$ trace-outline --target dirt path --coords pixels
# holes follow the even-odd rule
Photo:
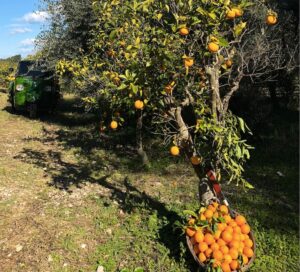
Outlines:
[[[71,195],[63,190],[59,190],[51,185],[55,171],[59,172],[63,168],[70,166],[76,167],[78,162],[72,152],[65,151],[56,143],[54,134],[61,129],[61,125],[32,120],[20,115],[14,115],[9,113],[6,107],[6,95],[0,92],[0,268],[1,272],[16,271],[75,271],[70,264],[80,267],[85,271],[93,271],[94,265],[89,256],[89,252],[93,252],[96,239],[90,232],[92,213],[81,212],[79,208],[83,201],[91,191],[104,192],[100,185],[89,185],[80,190],[75,189]],[[76,259],[68,259],[68,252],[77,251],[78,255]],[[76,241],[67,237],[76,232]]]

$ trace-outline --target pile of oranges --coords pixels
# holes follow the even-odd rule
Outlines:
[[[194,251],[200,262],[205,265],[216,271],[220,271],[220,267],[223,272],[229,272],[237,270],[248,264],[251,259],[254,255],[254,244],[250,235],[250,227],[247,223],[245,217],[241,215],[231,216],[226,205],[222,205],[216,202],[212,202],[208,207],[202,207],[199,212],[199,216],[195,217],[195,216],[190,217],[186,226],[185,227],[186,234],[189,238]]]

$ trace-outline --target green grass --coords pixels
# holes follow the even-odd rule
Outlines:
[[[0,226],[0,238],[8,238],[6,248],[25,241],[26,247],[21,257],[14,255],[8,260],[6,256],[11,252],[0,245],[0,263],[4,271],[18,271],[21,266],[24,271],[40,270],[60,272],[93,271],[100,265],[108,272],[120,271],[126,268],[131,271],[140,266],[146,271],[173,272],[197,271],[197,267],[187,249],[181,230],[174,228],[176,222],[182,220],[182,211],[186,209],[198,209],[197,188],[197,180],[192,170],[184,160],[170,157],[166,149],[154,142],[148,142],[155,148],[149,151],[152,167],[146,170],[140,166],[139,159],[133,149],[127,146],[127,141],[131,134],[125,131],[117,132],[116,140],[112,142],[99,137],[95,129],[95,117],[83,115],[72,97],[68,97],[55,117],[44,116],[39,121],[32,121],[20,116],[13,116],[4,111],[0,112],[0,120],[9,126],[9,130],[16,134],[17,146],[12,155],[3,153],[0,169],[0,191],[19,192],[0,201],[0,215],[15,214],[11,216],[6,216]],[[224,191],[234,209],[245,215],[253,228],[257,246],[255,261],[249,272],[266,272],[299,271],[299,241],[298,128],[298,120],[284,116],[275,116],[271,126],[260,132],[260,141],[252,143],[257,147],[246,169],[246,177],[256,188],[247,192],[233,184],[223,186]],[[34,127],[23,140],[24,128]],[[11,226],[17,226],[13,235],[8,235]],[[1,147],[6,145],[9,141],[2,138]],[[277,171],[284,173],[284,177],[278,176]],[[20,171],[14,171],[16,164]]]

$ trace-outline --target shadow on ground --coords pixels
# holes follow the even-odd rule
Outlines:
[[[123,210],[129,213],[137,206],[143,203],[147,210],[156,212],[160,220],[168,219],[166,224],[160,230],[159,241],[170,249],[170,255],[179,263],[182,259],[178,245],[185,242],[179,232],[173,229],[174,223],[181,219],[177,213],[167,208],[165,204],[142,191],[130,183],[129,178],[125,178],[122,184],[117,184],[108,181],[108,177],[116,170],[123,168],[130,172],[136,173],[145,170],[140,167],[139,161],[134,148],[134,131],[116,132],[112,140],[109,136],[101,137],[96,130],[96,117],[91,115],[84,115],[76,100],[65,101],[55,116],[42,116],[41,120],[46,123],[59,125],[59,129],[44,128],[44,135],[39,138],[23,139],[27,141],[38,141],[46,145],[57,145],[58,148],[42,150],[26,149],[15,158],[44,169],[51,179],[49,186],[72,193],[73,186],[80,188],[87,183],[99,184],[112,192],[111,198],[116,201]],[[242,200],[248,209],[256,211],[264,210],[265,216],[260,217],[260,224],[267,229],[281,229],[293,232],[298,228],[298,222],[284,221],[279,220],[283,214],[294,217],[297,210],[298,196],[297,173],[290,176],[290,185],[282,184],[283,180],[277,178],[275,172],[266,173],[260,168],[263,160],[270,161],[267,157],[262,159],[254,158],[249,166],[254,170],[247,172],[251,175],[252,183],[260,190],[255,190],[243,197],[243,192],[234,190],[230,197],[234,204]],[[186,252],[184,257],[191,272],[197,269],[189,253]],[[64,151],[75,149],[76,160],[68,161],[64,158]],[[269,149],[269,157],[281,155],[279,149]],[[94,173],[106,173],[100,178],[96,178]],[[295,171],[296,161],[292,159],[291,164]],[[262,155],[265,150],[259,151],[259,147],[257,153]],[[260,195],[260,201],[257,201],[256,195]],[[261,172],[256,173],[254,169],[260,169]],[[102,148],[106,152],[98,152]]]

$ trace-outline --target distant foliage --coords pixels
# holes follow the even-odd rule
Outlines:
[[[18,64],[21,59],[21,55],[17,55],[6,59],[0,59],[0,87],[5,88],[8,86],[10,80],[11,81],[13,78],[14,71],[13,73],[11,73],[9,72],[9,68],[14,68],[14,70],[16,69]]]

